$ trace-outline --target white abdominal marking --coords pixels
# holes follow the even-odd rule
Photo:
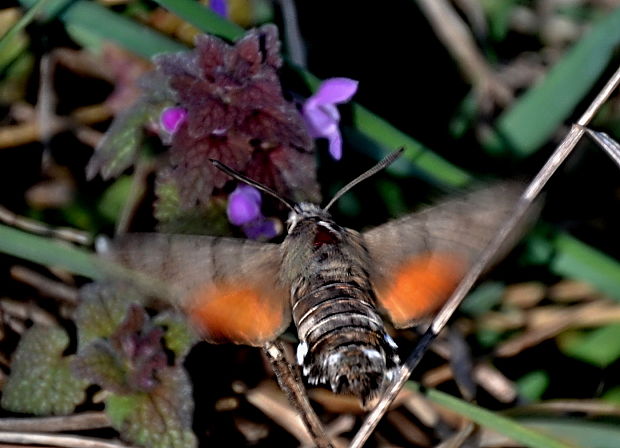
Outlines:
[[[371,349],[363,348],[362,350],[365,355],[370,359],[375,358],[382,360],[384,359],[384,356],[376,350],[375,349]]]
[[[385,336],[385,341],[394,349],[398,349],[398,347],[394,340],[386,333]]]
[[[308,346],[306,342],[304,341],[299,344],[297,348],[296,357],[298,365],[303,366],[304,362],[304,359],[308,352]]]

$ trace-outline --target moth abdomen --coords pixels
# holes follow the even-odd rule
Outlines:
[[[396,346],[385,331],[383,322],[375,307],[372,291],[351,282],[332,282],[315,288],[301,297],[296,297],[293,307],[293,317],[297,326],[300,343],[298,350],[298,361],[311,384],[328,383],[334,392],[356,395],[364,403],[376,396],[390,377],[389,372],[397,366],[399,361],[395,350]]]

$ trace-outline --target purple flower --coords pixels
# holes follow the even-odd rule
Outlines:
[[[210,0],[210,8],[219,15],[226,18],[227,17],[228,7],[226,0]]]
[[[230,194],[227,209],[227,213],[229,221],[236,226],[240,226],[248,238],[256,240],[263,239],[269,239],[277,235],[278,232],[274,221],[263,216],[260,211],[261,201],[261,197],[260,193],[256,188],[246,185],[240,185]]]
[[[179,107],[168,107],[163,110],[160,116],[160,125],[163,130],[169,134],[174,134],[180,127],[185,120],[187,115],[187,111],[183,108]]]
[[[231,193],[228,200],[227,213],[230,222],[238,227],[254,220],[261,216],[260,208],[261,204],[261,199],[260,192],[254,187],[247,185],[240,185]]]
[[[247,237],[254,240],[267,240],[272,238],[276,236],[278,232],[276,225],[273,219],[269,219],[261,216],[260,218],[245,225],[242,228]]]
[[[329,143],[329,151],[334,159],[339,160],[342,155],[342,139],[339,128],[340,115],[335,104],[340,104],[350,100],[357,90],[358,82],[354,80],[346,78],[332,78],[323,82],[319,87],[316,93],[306,100],[303,106],[303,115],[310,133],[313,138],[323,137],[328,139]]]

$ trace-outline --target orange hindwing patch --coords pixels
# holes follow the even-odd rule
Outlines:
[[[244,285],[232,286],[211,285],[192,294],[185,309],[191,320],[206,339],[211,342],[231,342],[252,345],[261,345],[267,341],[272,340],[282,332],[287,322],[285,316],[286,310],[282,304],[278,305],[261,291]]]
[[[398,328],[404,328],[412,325],[414,321],[427,315],[438,309],[448,298],[466,272],[468,265],[466,259],[462,255],[447,253],[424,253],[406,261],[395,272],[391,282],[378,291],[378,298],[381,305],[388,313],[394,325]]]

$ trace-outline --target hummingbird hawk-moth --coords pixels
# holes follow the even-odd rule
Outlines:
[[[277,197],[291,209],[287,222],[287,234],[281,245],[221,237],[163,234],[129,234],[118,237],[112,243],[108,254],[120,263],[165,281],[174,288],[176,301],[207,341],[218,343],[228,342],[260,346],[278,337],[288,326],[292,315],[298,336],[297,360],[310,384],[328,384],[334,392],[355,395],[365,404],[374,399],[390,381],[399,363],[396,344],[386,331],[382,315],[386,315],[396,328],[409,327],[441,306],[499,227],[510,215],[522,189],[518,184],[506,183],[472,192],[458,199],[448,199],[433,207],[403,217],[361,233],[338,225],[327,210],[350,187],[392,162],[400,153],[395,153],[343,188],[325,208],[309,203],[294,204],[269,189],[216,162],[226,172]]]

